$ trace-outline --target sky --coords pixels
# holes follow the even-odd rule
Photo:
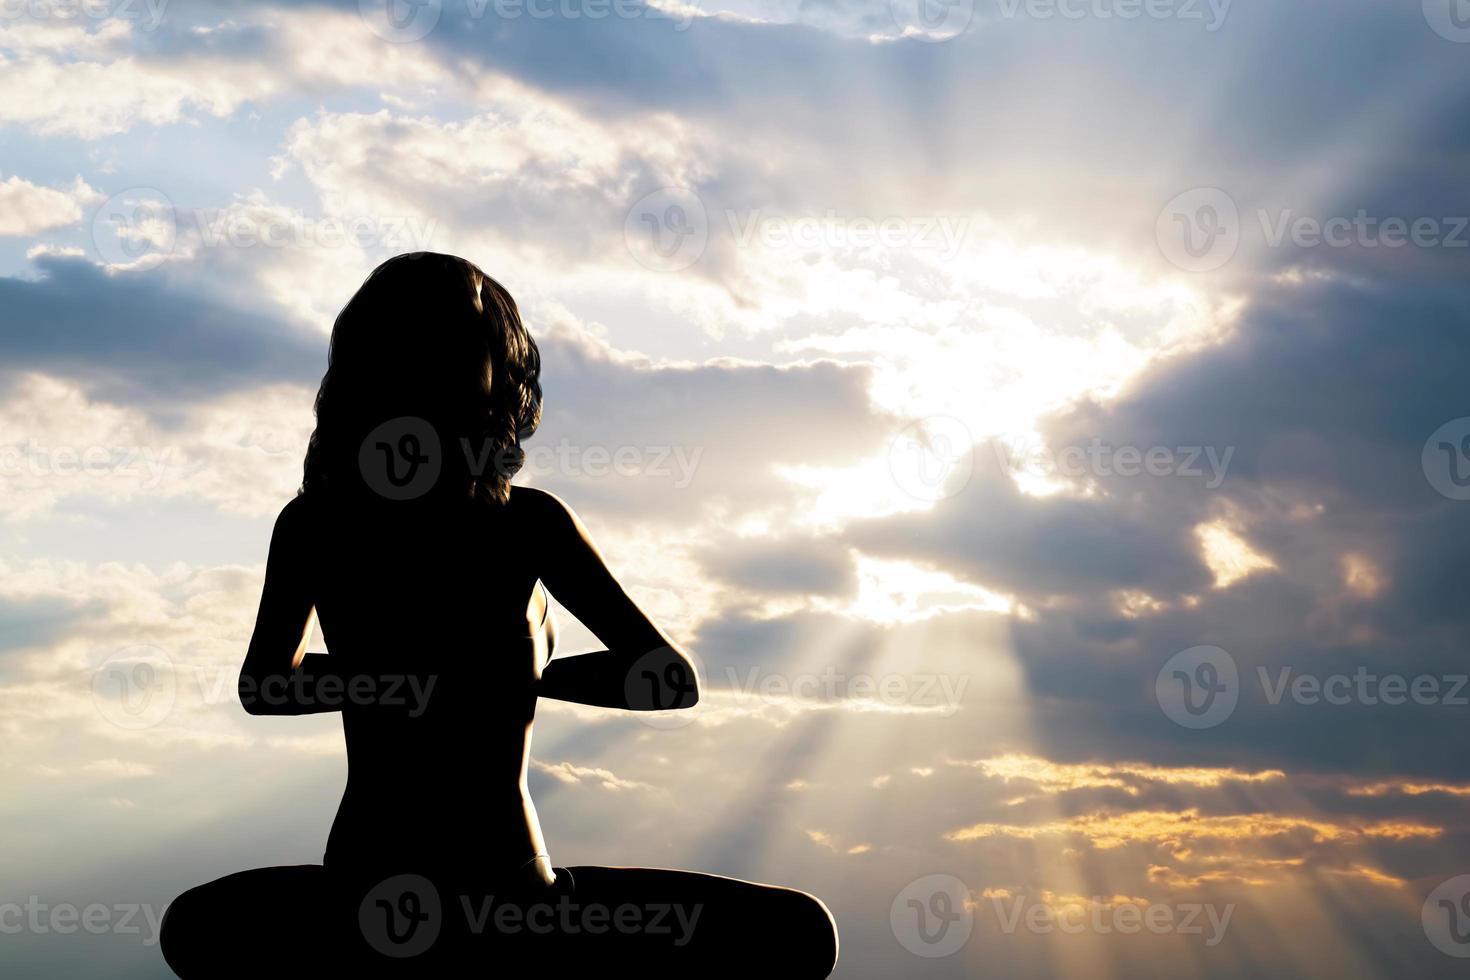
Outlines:
[[[681,866],[800,887],[825,899],[842,930],[841,978],[1451,977],[1470,953],[1470,768],[1459,742],[1470,710],[1470,557],[1470,184],[1470,7],[1457,0],[408,0],[286,4],[164,0],[2,0],[0,30],[0,959],[7,977],[164,978],[155,925],[169,899],[195,884],[249,867],[318,862],[346,771],[336,718],[250,718],[233,697],[275,515],[296,491],[332,319],[371,267],[395,253],[428,249],[467,256],[511,289],[543,353],[546,412],[519,482],[556,491],[576,509],[628,588],[700,661],[707,694],[694,711],[637,717],[542,701],[530,777],[555,863]],[[564,651],[592,650],[596,641],[562,613]]]

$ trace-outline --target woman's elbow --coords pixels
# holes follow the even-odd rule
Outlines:
[[[684,651],[678,651],[680,667],[678,672],[682,674],[683,681],[677,694],[675,708],[686,709],[695,707],[700,701],[702,685],[702,679],[695,663]]]
[[[266,716],[280,713],[279,708],[280,698],[272,699],[268,694],[270,677],[263,678],[249,671],[242,671],[237,684],[237,696],[246,713],[255,716]]]
[[[683,707],[691,708],[697,705],[701,698],[702,686],[702,682],[698,672],[692,663],[688,667],[691,680],[687,699]]]
[[[670,645],[664,645],[637,657],[626,679],[627,707],[636,710],[662,711],[691,708],[698,704],[700,693],[700,678],[697,666],[686,653]]]
[[[251,676],[242,671],[237,684],[237,698],[247,714],[254,715],[259,715],[263,713],[261,705],[257,696],[258,692],[258,682]]]

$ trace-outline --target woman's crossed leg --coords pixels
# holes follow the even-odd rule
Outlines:
[[[829,976],[837,955],[837,933],[829,912],[819,900],[804,892],[714,875],[672,870],[583,866],[557,870],[557,882],[549,888],[460,886],[407,873],[373,881],[346,878],[317,865],[247,870],[192,889],[171,903],[163,923],[162,946],[166,960],[180,978],[324,977],[351,968],[375,976],[465,976],[467,969],[519,971],[617,967],[644,976],[747,977],[757,972],[797,980]]]

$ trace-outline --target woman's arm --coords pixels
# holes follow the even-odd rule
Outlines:
[[[649,619],[613,576],[580,520],[557,496],[537,490],[517,487],[515,491],[534,510],[532,526],[539,532],[538,549],[542,556],[541,580],[557,600],[608,647],[603,651],[555,659],[544,669],[537,696],[597,706],[631,710],[661,710],[693,707],[699,700],[699,679],[691,659]]]
[[[316,614],[308,586],[304,505],[299,498],[286,505],[275,523],[258,615],[239,680],[238,694],[246,712],[255,715],[296,715],[340,710],[347,685],[329,655],[308,655],[305,650]]]

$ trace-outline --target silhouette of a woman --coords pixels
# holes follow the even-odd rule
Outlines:
[[[822,902],[801,891],[682,871],[596,867],[553,868],[526,782],[532,727],[538,697],[634,711],[690,707],[698,699],[698,680],[688,658],[622,589],[570,508],[550,493],[509,485],[540,417],[539,353],[507,291],[467,260],[429,252],[391,258],[372,273],[335,322],[300,494],[283,508],[274,530],[258,617],[240,677],[240,698],[251,714],[286,715],[341,711],[350,774],[321,864],[240,872],[188,891],[169,905],[160,939],[166,960],[180,978],[376,975],[432,976],[596,968],[637,975],[826,977],[835,965],[838,936]],[[600,652],[551,660],[556,633],[546,589],[607,646]],[[314,614],[330,646],[330,656],[304,654]]]

